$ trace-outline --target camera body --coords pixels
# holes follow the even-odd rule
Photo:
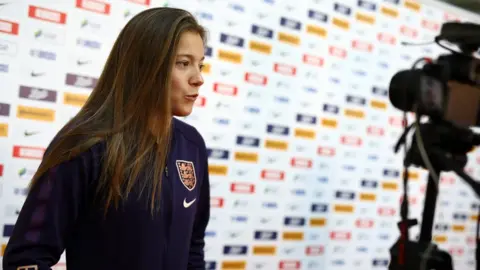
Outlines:
[[[473,56],[480,46],[480,25],[468,23],[445,23],[442,27],[440,35],[435,38],[435,42],[453,53],[441,55],[435,60],[427,58],[419,59],[411,69],[397,72],[390,80],[389,97],[393,106],[403,111],[414,112],[421,115],[428,115],[431,121],[448,120],[461,126],[480,126],[480,92],[477,88],[480,84],[480,60]],[[456,45],[462,51],[458,52],[442,45],[440,41],[447,41]],[[422,62],[425,64],[420,68],[415,67]]]

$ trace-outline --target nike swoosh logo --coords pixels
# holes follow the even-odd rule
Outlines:
[[[189,208],[196,200],[196,198],[189,202],[186,201],[186,197],[183,202],[184,209],[185,208]]]
[[[31,74],[32,77],[38,77],[43,75],[46,73],[39,72],[41,73],[37,73],[32,71]]]
[[[77,65],[81,66],[84,65],[88,64],[92,61],[88,60],[84,61],[80,60],[77,60]]]
[[[25,130],[24,135],[28,137],[28,136],[32,136],[37,134],[40,132],[30,132],[26,131]]]

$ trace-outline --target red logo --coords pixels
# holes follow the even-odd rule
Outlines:
[[[14,35],[18,35],[19,28],[19,24],[14,22],[3,20],[0,19],[0,33],[4,33]]]
[[[373,49],[373,44],[367,42],[363,42],[358,40],[353,40],[352,43],[352,47],[355,49],[362,51],[371,52]]]
[[[266,76],[250,72],[247,72],[245,75],[245,81],[256,85],[260,85],[264,86],[266,85],[268,80]]]
[[[93,0],[77,0],[76,3],[76,7],[82,9],[102,14],[108,14],[110,13],[111,5],[107,3],[102,2]]]
[[[351,232],[347,231],[334,231],[330,232],[330,239],[335,240],[350,240],[351,238]]]
[[[238,91],[238,89],[235,85],[231,85],[219,83],[214,83],[214,92],[225,95],[236,96]]]
[[[284,180],[285,174],[285,172],[283,171],[277,170],[264,169],[261,173],[261,178],[267,180],[271,180],[280,181]]]
[[[329,50],[330,55],[341,58],[345,58],[347,55],[347,51],[344,49],[335,46],[331,46],[330,45]]]
[[[384,136],[384,129],[381,127],[369,126],[367,129],[367,134],[374,136]]]
[[[356,227],[359,228],[372,228],[374,224],[374,221],[371,219],[357,219],[355,223]]]
[[[397,117],[391,116],[389,119],[389,124],[396,127],[404,127],[406,125],[406,121],[404,121],[403,117]]]
[[[140,4],[148,6],[150,5],[150,1],[152,0],[126,0],[133,3]]]
[[[395,215],[396,211],[394,208],[390,207],[379,207],[377,213],[381,216],[391,216]]]
[[[451,185],[455,184],[455,177],[453,176],[442,175],[440,178],[441,185],[442,184],[451,184]]]
[[[410,196],[408,197],[409,205],[416,205],[417,203],[417,197]],[[400,201],[401,204],[403,201],[403,196],[401,196],[399,201]]]
[[[297,260],[283,260],[279,262],[279,269],[282,270],[296,270],[301,268],[301,262]]]
[[[334,147],[320,147],[322,146],[318,147],[317,154],[321,156],[330,156],[330,157],[334,156],[336,152]]]
[[[452,247],[448,250],[449,252],[452,256],[462,256],[464,253],[464,248],[462,247]]]
[[[255,192],[255,186],[254,184],[244,183],[232,183],[230,188],[232,193],[236,193],[251,194]]]
[[[67,15],[66,13],[57,11],[55,10],[43,8],[35,6],[29,6],[28,17],[33,18],[41,20],[59,24],[65,24]]]
[[[440,27],[441,26],[437,23],[432,21],[430,21],[423,19],[422,22],[422,27],[429,30],[434,31],[439,31]]]
[[[210,202],[211,207],[214,208],[222,208],[224,204],[224,199],[219,197],[211,197]]]
[[[307,246],[306,249],[306,255],[311,256],[318,256],[323,254],[324,252],[324,247],[322,246]]]
[[[281,74],[285,75],[289,75],[292,76],[296,75],[296,67],[289,65],[285,64],[275,63],[274,66],[274,71]]]
[[[411,38],[416,38],[418,35],[418,31],[415,29],[404,25],[400,28],[400,32],[404,35]]]
[[[0,164],[0,177],[3,176],[4,166],[3,164]]]
[[[196,177],[194,165],[192,161],[177,160],[176,163],[177,169],[179,176],[180,179],[183,185],[190,191],[191,191],[195,188],[196,184]]]
[[[377,36],[378,41],[382,43],[393,45],[395,45],[396,41],[396,40],[395,36],[387,33],[379,33]]]
[[[444,16],[444,20],[447,21],[455,21],[459,22],[460,21],[459,18],[452,14],[446,13],[445,11]]]
[[[303,57],[303,63],[311,65],[318,66],[320,67],[324,65],[324,59],[321,57],[312,55],[304,54]]]
[[[292,167],[299,168],[312,168],[313,164],[313,163],[312,159],[306,158],[295,158],[295,157],[291,159],[291,163]]]
[[[353,136],[342,136],[341,138],[341,142],[343,145],[356,146],[360,146],[362,145],[362,141],[361,137]]]
[[[200,107],[205,107],[206,105],[206,97],[200,96],[196,99],[196,100],[194,104],[195,106]]]
[[[30,159],[41,160],[43,157],[45,150],[45,148],[38,147],[18,146],[14,146],[13,149],[13,157],[19,158]]]

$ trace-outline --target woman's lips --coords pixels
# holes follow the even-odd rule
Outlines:
[[[195,94],[193,95],[186,95],[185,98],[190,101],[194,101],[193,102],[197,99],[198,95],[199,94]]]

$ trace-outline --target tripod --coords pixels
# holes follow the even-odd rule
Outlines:
[[[439,249],[435,244],[431,243],[433,224],[438,193],[438,187],[432,173],[438,176],[442,172],[453,171],[470,185],[477,195],[480,196],[480,185],[462,170],[467,162],[467,154],[473,147],[480,144],[480,137],[468,129],[456,127],[448,122],[420,124],[415,132],[419,132],[429,140],[423,143],[425,151],[431,164],[428,178],[420,234],[417,243],[408,239],[408,229],[417,224],[417,219],[407,219],[408,209],[408,201],[405,194],[402,203],[402,221],[397,224],[402,234],[390,249],[391,258],[389,270],[428,270],[432,269],[441,270],[453,270],[452,256],[447,252]],[[408,151],[405,160],[405,166],[415,165],[421,167],[427,167],[419,145],[418,137],[414,136],[411,147]],[[396,150],[398,150],[399,145],[405,142],[407,129],[397,143]],[[478,249],[478,235],[477,238],[477,270],[480,270],[478,263],[480,253]]]

